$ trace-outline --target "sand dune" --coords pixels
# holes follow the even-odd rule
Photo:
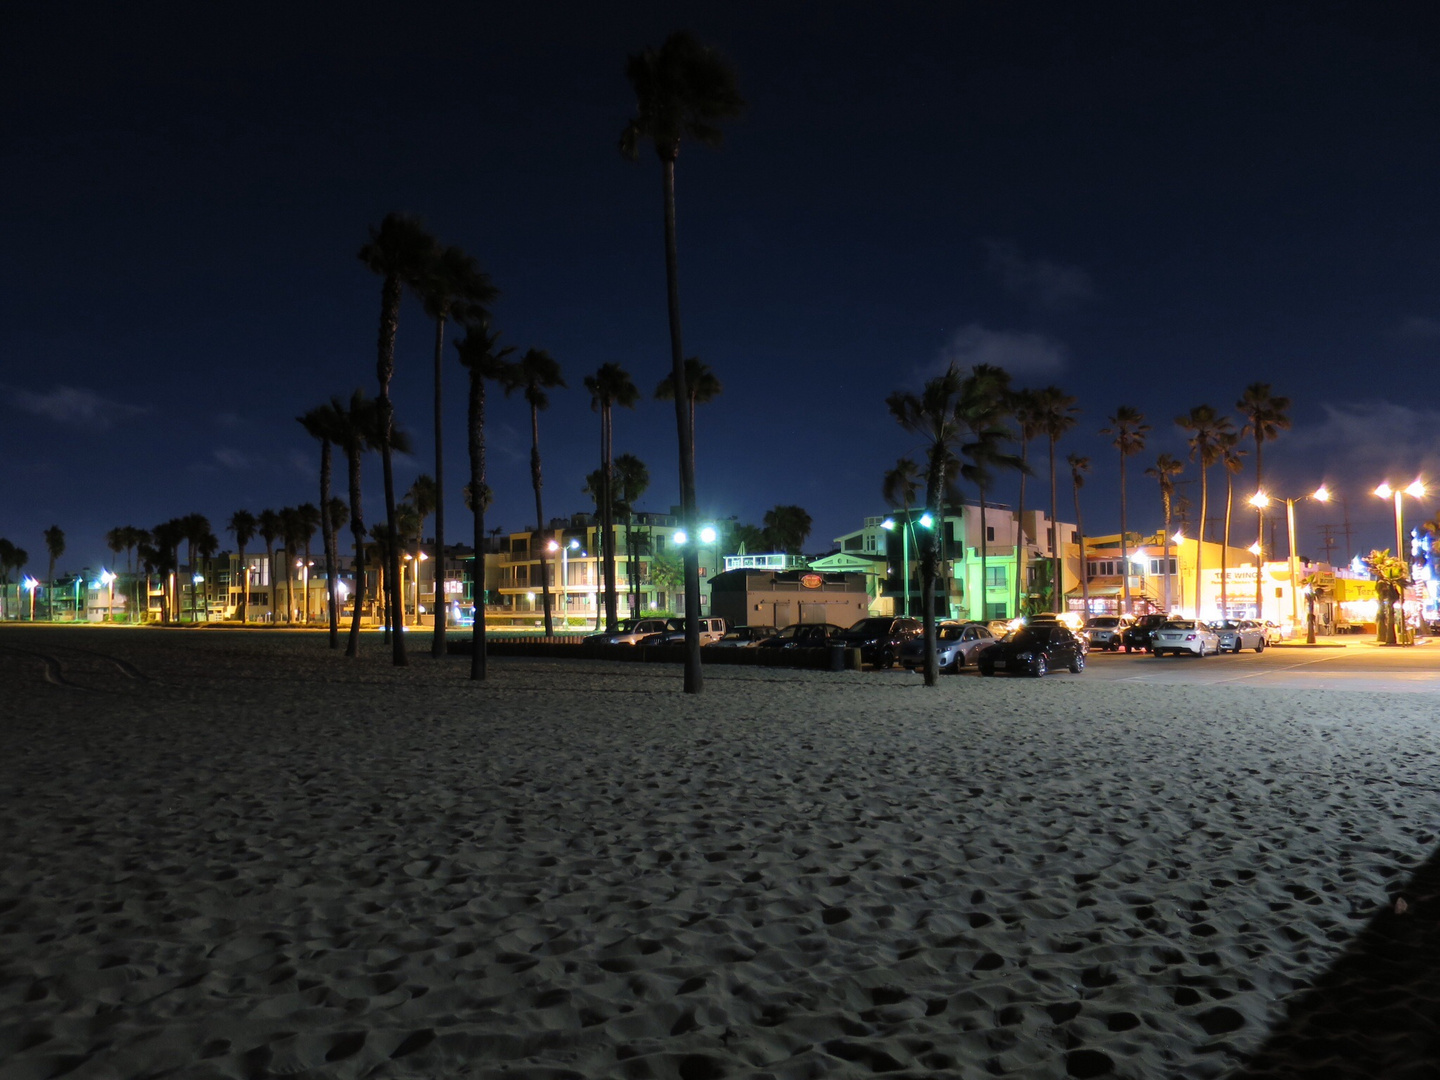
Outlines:
[[[958,678],[931,691],[895,675],[714,669],[702,698],[682,696],[675,668],[499,660],[488,684],[468,683],[464,662],[390,668],[375,645],[358,665],[327,653],[320,637],[229,633],[0,631],[0,707],[6,744],[0,781],[0,1077],[675,1077],[1047,1076],[1214,1077],[1238,1067],[1437,846],[1435,769],[1440,743],[1424,697]]]

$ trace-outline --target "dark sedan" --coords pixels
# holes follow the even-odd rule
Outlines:
[[[1154,631],[1169,620],[1167,615],[1154,613],[1141,616],[1124,631],[1123,644],[1127,652],[1141,652],[1148,651]]]
[[[904,617],[871,617],[859,621],[844,632],[844,643],[847,647],[860,649],[862,662],[881,668],[891,667],[898,661],[904,645],[922,635],[924,629],[918,620]]]
[[[842,643],[843,628],[834,624],[818,623],[816,624],[794,624],[784,627],[775,634],[760,641],[757,648],[813,648]]]
[[[987,649],[978,656],[977,665],[982,676],[991,676],[1001,672],[1041,677],[1051,670],[1063,667],[1074,673],[1079,673],[1085,665],[1085,654],[1081,642],[1072,631],[1062,625],[1052,623],[1026,626]]]

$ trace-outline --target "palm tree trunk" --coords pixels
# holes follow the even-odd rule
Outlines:
[[[434,583],[433,626],[431,649],[432,658],[439,659],[446,655],[447,603],[445,591],[444,493],[443,441],[442,436],[442,367],[445,321],[443,316],[437,319],[434,367],[435,490],[435,564],[432,573]],[[417,618],[419,568],[417,563]]]
[[[988,569],[987,565],[988,553],[988,523],[986,511],[986,487],[982,484],[978,486],[981,515],[980,532],[981,575],[980,587],[981,609],[978,619],[982,621],[988,621],[989,617],[988,592]]]
[[[364,544],[364,529],[361,499],[361,477],[360,452],[358,447],[347,447],[350,508],[350,523],[355,552],[355,590],[351,624],[345,653],[346,657],[357,657],[363,609],[366,593],[366,564]]]
[[[1172,606],[1170,560],[1169,556],[1171,537],[1171,503],[1168,494],[1162,493],[1164,505],[1164,531],[1162,545],[1162,569],[1164,576],[1164,597],[1165,613],[1168,618]]]
[[[544,633],[547,638],[553,636],[553,628],[546,547],[546,531],[542,503],[542,482],[541,459],[538,441],[538,409],[532,403],[532,444],[531,467],[537,518],[537,536],[542,594]]]
[[[248,625],[248,608],[249,576],[246,558],[246,549],[244,543],[237,543],[238,555],[242,586],[242,593],[239,606],[240,607],[242,626]]]
[[[336,579],[338,558],[334,523],[330,508],[330,495],[333,465],[333,448],[329,440],[322,440],[321,471],[321,518],[322,536],[325,552],[329,632],[329,649],[339,648],[339,624],[338,595]]]
[[[683,354],[679,295],[675,194],[675,158],[673,154],[662,158],[662,175],[668,312],[672,357],[672,379],[678,431],[681,501],[684,528],[689,536],[697,537],[693,426],[689,406],[689,393]],[[685,637],[686,649],[684,687],[685,693],[698,694],[703,688],[699,634],[700,609],[698,543],[690,543],[683,548],[685,603]]]
[[[1196,532],[1197,553],[1196,561],[1195,618],[1198,622],[1201,618],[1203,546],[1204,525],[1206,518],[1208,494],[1208,471],[1202,459],[1200,468],[1201,488],[1202,493],[1199,522],[1199,527]]]
[[[1133,614],[1133,609],[1129,580],[1131,565],[1129,558],[1127,524],[1126,465],[1126,454],[1122,448],[1120,456],[1120,512],[1122,559],[1122,587],[1123,593],[1122,614]],[[1083,542],[1083,528],[1081,533]]]
[[[1227,465],[1227,485],[1223,540],[1221,554],[1221,619],[1229,619],[1228,598],[1228,550],[1230,539],[1231,520],[1233,504],[1233,476],[1229,473]]]
[[[391,440],[394,428],[394,415],[390,392],[390,383],[394,369],[394,351],[402,289],[399,277],[389,273],[382,284],[382,301],[378,343],[377,373],[379,385],[377,404],[378,422],[381,434],[381,454],[386,517],[387,551],[383,554],[391,572],[383,577],[390,591],[391,610],[403,610],[403,598],[398,597],[400,548],[396,520],[396,507]],[[392,659],[395,666],[407,666],[403,634],[397,633],[393,636]]]
[[[1256,569],[1256,620],[1263,620],[1263,584],[1262,580],[1264,555],[1264,506],[1257,506],[1257,538]],[[1256,493],[1263,491],[1262,453],[1263,440],[1257,424],[1255,437],[1256,447]]]
[[[1088,619],[1091,613],[1089,605],[1088,578],[1088,565],[1080,501],[1080,488],[1077,484],[1074,488],[1074,497],[1077,520],[1077,528],[1080,538],[1080,579],[1082,594],[1082,608],[1084,617]],[[1122,570],[1128,573],[1128,561],[1122,566]]]
[[[1022,440],[1020,484],[1016,515],[1015,554],[1015,608],[1012,617],[1019,617],[1022,613],[1022,608],[1025,571],[1025,534],[1023,521],[1025,508],[1026,480],[1028,469],[1028,450],[1029,440]]]
[[[1063,592],[1063,571],[1059,545],[1058,514],[1058,503],[1055,464],[1055,439],[1052,435],[1049,439],[1050,498],[1050,537],[1052,572],[1051,576],[1052,610],[1057,613],[1063,610],[1065,603]]]
[[[467,419],[474,554],[471,575],[471,588],[474,605],[470,675],[471,681],[484,681],[487,674],[485,601],[485,483],[486,469],[484,431],[485,391],[482,372],[471,367]]]
[[[938,575],[938,536],[943,524],[942,508],[944,485],[944,464],[938,460],[932,462],[927,480],[927,507],[935,524],[926,531],[926,542],[921,552],[922,600],[922,614],[925,648],[924,671],[924,685],[934,687],[938,681],[938,665],[936,647],[935,586]],[[944,447],[936,447],[932,452],[937,456],[944,453]]]
[[[613,445],[613,415],[611,405],[605,401],[602,405],[601,426],[602,448],[602,530],[602,555],[604,571],[605,615],[607,631],[614,632],[617,626],[618,610],[618,598],[617,593],[614,506]]]
[[[293,625],[294,619],[293,583],[292,572],[292,553],[287,541],[284,551],[285,579],[286,590],[286,625]]]

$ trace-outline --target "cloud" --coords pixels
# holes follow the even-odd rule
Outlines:
[[[223,447],[213,450],[213,457],[221,466],[237,471],[249,470],[252,466],[253,462],[249,456],[240,451],[227,447]]]
[[[1008,292],[1044,310],[1051,311],[1068,310],[1095,298],[1096,292],[1091,275],[1080,267],[1066,266],[1043,259],[1026,259],[1016,244],[1008,241],[990,240],[985,242],[988,269]]]
[[[21,410],[66,425],[93,431],[103,431],[122,421],[143,415],[149,410],[105,398],[90,390],[62,385],[45,394],[26,390],[14,390],[12,398]]]
[[[1017,377],[1048,378],[1059,374],[1066,368],[1068,349],[1060,342],[1039,333],[989,330],[978,324],[970,324],[956,332],[942,349],[936,368],[942,371],[952,363],[964,370],[979,364],[988,364],[1002,368]]]
[[[1440,409],[1402,405],[1384,401],[1321,405],[1326,418],[1317,425],[1298,426],[1276,444],[1287,457],[1305,456],[1311,465],[1329,463],[1331,469],[1373,485],[1384,479],[1409,481],[1419,474],[1432,481],[1440,476]]]
[[[1422,316],[1413,316],[1406,319],[1395,329],[1394,333],[1397,338],[1412,341],[1427,341],[1440,340],[1440,320]]]

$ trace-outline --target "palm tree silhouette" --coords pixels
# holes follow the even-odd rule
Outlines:
[[[597,505],[601,516],[601,551],[604,579],[604,604],[606,629],[611,632],[616,630],[618,601],[616,580],[614,466],[613,441],[613,410],[615,406],[633,408],[639,397],[639,392],[628,373],[617,364],[607,363],[601,366],[594,376],[586,376],[583,383],[591,395],[591,407],[601,416],[601,488]]]
[[[637,160],[641,140],[650,139],[661,163],[668,312],[679,449],[682,511],[685,528],[693,533],[697,525],[694,462],[694,434],[688,405],[690,398],[685,372],[679,299],[675,201],[675,166],[683,137],[717,148],[724,138],[717,122],[738,116],[745,105],[737,90],[733,70],[715,53],[686,32],[678,31],[668,36],[659,51],[649,48],[628,58],[626,73],[636,95],[637,111],[620,136],[620,150],[628,159]],[[685,693],[699,693],[703,688],[699,639],[700,606],[698,544],[685,548],[684,569],[686,636]]]
[[[1150,429],[1141,412],[1132,406],[1123,405],[1118,407],[1100,433],[1114,436],[1112,444],[1120,453],[1120,519],[1121,525],[1123,613],[1132,614],[1132,604],[1129,581],[1130,571],[1128,540],[1126,460],[1143,449]]]
[[[536,534],[542,591],[544,634],[549,637],[553,635],[548,569],[548,554],[545,541],[546,524],[543,514],[541,457],[539,447],[538,413],[549,405],[548,389],[566,386],[558,363],[544,350],[531,348],[514,364],[507,366],[504,372],[506,394],[520,390],[530,407],[532,435],[531,472],[535,498],[537,521]]]
[[[1209,405],[1199,405],[1176,419],[1176,424],[1189,433],[1188,442],[1191,448],[1190,459],[1198,461],[1200,467],[1201,495],[1199,526],[1196,531],[1197,553],[1196,561],[1195,618],[1201,620],[1203,547],[1208,497],[1208,470],[1221,456],[1224,438],[1233,432],[1233,422]]]
[[[966,376],[960,399],[967,404],[962,416],[969,429],[960,447],[960,475],[963,480],[976,485],[980,509],[981,595],[981,619],[988,618],[988,524],[986,509],[987,493],[994,482],[996,469],[1024,469],[1024,462],[1006,448],[1014,439],[1014,433],[1008,425],[1013,397],[1009,372],[992,365],[978,364]]]
[[[690,428],[692,435],[690,467],[693,475],[695,464],[695,436],[696,404],[709,402],[723,392],[723,385],[711,368],[696,357],[688,357],[684,364]],[[654,398],[661,401],[675,401],[675,381],[672,373],[666,375],[656,387]]]
[[[433,410],[435,460],[433,513],[435,517],[435,593],[431,658],[440,659],[446,654],[447,607],[444,592],[444,561],[445,537],[443,440],[442,435],[442,362],[446,323],[453,314],[459,322],[482,317],[486,308],[498,295],[498,291],[474,259],[457,246],[446,246],[435,258],[420,288],[426,312],[436,321]]]
[[[239,605],[242,625],[248,624],[249,572],[246,557],[247,545],[256,534],[258,522],[255,516],[247,510],[241,509],[234,512],[230,518],[226,529],[234,535],[237,545],[242,591]]]
[[[1232,431],[1221,437],[1221,459],[1226,474],[1226,504],[1223,542],[1221,550],[1221,597],[1222,617],[1229,618],[1228,595],[1228,552],[1230,541],[1234,478],[1243,470],[1243,461],[1246,451],[1238,446],[1242,434]]]
[[[627,575],[630,597],[629,612],[632,617],[640,613],[640,581],[639,534],[634,525],[635,506],[648,487],[650,478],[646,464],[636,456],[628,453],[615,457],[611,490],[615,496],[617,509],[625,513],[627,522],[626,535]]]
[[[257,517],[257,532],[266,545],[266,577],[269,589],[271,621],[278,621],[277,615],[279,608],[277,592],[278,588],[275,575],[274,550],[276,541],[283,537],[283,521],[276,511],[266,508]]]
[[[1057,387],[1051,386],[1036,392],[1037,416],[1041,431],[1047,438],[1049,446],[1050,508],[1050,530],[1052,611],[1061,612],[1065,605],[1063,574],[1063,558],[1059,541],[1058,508],[1055,456],[1056,442],[1077,423],[1079,413],[1075,398]]]
[[[1027,571],[1028,549],[1025,530],[1026,480],[1031,473],[1028,461],[1028,450],[1030,442],[1042,433],[1038,410],[1037,391],[1030,389],[1023,388],[1013,391],[1010,401],[1010,412],[1018,424],[1021,449],[1020,485],[1017,507],[1015,610],[1018,617],[1027,605],[1023,601],[1028,591]]]
[[[332,447],[339,441],[342,412],[346,405],[338,398],[333,397],[330,401],[309,411],[297,419],[308,433],[321,443],[320,480],[320,507],[328,507],[331,499],[332,471]],[[337,556],[334,534],[327,517],[322,523],[322,539],[325,555],[329,624],[329,647],[334,649],[339,647],[337,592],[336,588]],[[308,611],[308,591],[307,587],[307,615]]]
[[[1292,426],[1289,418],[1290,398],[1273,394],[1271,384],[1256,382],[1246,387],[1236,405],[1237,411],[1245,420],[1240,435],[1254,438],[1256,462],[1256,492],[1263,492],[1263,447],[1266,442],[1275,440],[1282,430],[1287,430]],[[1256,556],[1256,604],[1257,618],[1263,609],[1262,588],[1262,574],[1264,534],[1264,507],[1257,505],[1257,545],[1261,550]]]
[[[54,579],[54,570],[57,559],[65,552],[66,540],[63,530],[57,525],[52,525],[43,534],[49,558],[49,571],[47,579],[46,600],[47,621],[54,621],[53,601]]]
[[[473,523],[472,539],[475,551],[471,574],[471,589],[474,606],[470,679],[480,681],[486,678],[486,640],[484,563],[485,541],[485,515],[490,502],[486,478],[485,413],[487,380],[504,381],[509,365],[507,358],[513,351],[512,346],[499,346],[499,333],[491,333],[488,320],[482,317],[467,322],[465,335],[457,344],[460,362],[468,372],[467,435],[470,475],[468,486]]]
[[[1081,456],[1072,452],[1066,456],[1066,461],[1070,468],[1080,545],[1080,576],[1082,595],[1082,609],[1087,620],[1090,615],[1088,584],[1089,571],[1080,501],[1080,492],[1084,484],[1084,476],[1090,472],[1090,461],[1088,457]],[[1122,567],[1122,571],[1128,575],[1128,565]]]
[[[900,457],[894,467],[886,471],[882,478],[882,496],[886,507],[900,506],[903,516],[899,526],[902,531],[901,542],[902,565],[900,569],[902,585],[902,599],[903,615],[908,617],[910,613],[909,585],[911,578],[909,548],[903,530],[908,530],[912,539],[914,535],[911,520],[911,509],[919,489],[920,467],[910,458]]]
[[[800,555],[802,547],[813,526],[811,516],[801,507],[794,505],[778,505],[765,512],[763,519],[764,530],[776,547],[792,555]]]
[[[1171,605],[1170,583],[1171,579],[1169,554],[1171,537],[1172,511],[1175,492],[1175,479],[1183,470],[1183,464],[1171,454],[1162,453],[1157,456],[1155,465],[1144,470],[1146,475],[1157,480],[1162,494],[1164,526],[1162,545],[1162,552],[1165,594],[1164,600],[1167,616]]]
[[[395,525],[396,500],[394,486],[391,433],[395,425],[389,385],[394,371],[394,352],[402,294],[405,287],[418,291],[435,262],[437,247],[435,240],[415,217],[393,212],[385,217],[379,227],[371,229],[371,240],[359,251],[359,259],[383,278],[377,361],[379,389],[376,406],[382,440],[380,444],[386,512],[387,554],[392,563],[389,581],[395,610],[403,610],[403,600],[398,595],[398,570],[399,548]],[[407,663],[403,634],[395,634],[393,641],[393,664],[403,666]]]

